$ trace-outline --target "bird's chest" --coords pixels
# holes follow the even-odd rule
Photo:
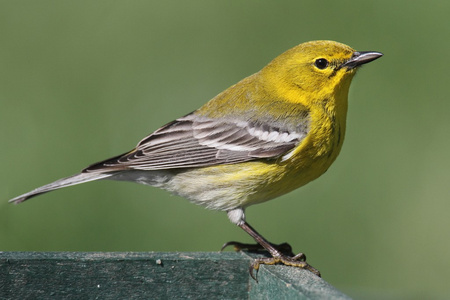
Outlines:
[[[321,120],[315,124],[313,123],[307,137],[301,143],[293,152],[287,161],[285,167],[290,181],[295,181],[297,186],[303,185],[315,179],[324,173],[336,159],[342,147],[345,134],[345,120],[338,120],[337,118],[325,116],[327,117]]]

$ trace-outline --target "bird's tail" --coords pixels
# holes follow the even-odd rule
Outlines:
[[[81,173],[65,178],[63,178],[49,184],[42,186],[31,191],[9,200],[9,202],[17,204],[25,201],[35,196],[54,190],[62,188],[87,182],[101,179],[106,178],[112,175],[111,173]]]

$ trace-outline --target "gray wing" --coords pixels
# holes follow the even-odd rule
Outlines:
[[[199,116],[193,113],[167,124],[139,142],[136,148],[130,152],[98,163],[86,168],[83,172],[108,171],[117,171],[126,169],[149,170],[201,167],[244,162],[259,159],[265,159],[276,158],[288,152],[301,142],[306,135],[308,129],[305,120],[298,120],[299,125],[295,128],[283,128],[265,123],[259,124],[231,119],[219,120]]]

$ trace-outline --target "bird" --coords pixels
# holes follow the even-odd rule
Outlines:
[[[355,72],[363,65],[381,57],[383,53],[375,51],[357,51],[344,44],[332,41],[319,40],[300,44],[288,50],[275,58],[259,71],[243,79],[222,92],[195,111],[169,122],[141,140],[133,150],[88,166],[77,174],[40,187],[8,201],[18,204],[38,195],[61,188],[98,180],[130,181],[163,189],[210,209],[226,212],[230,221],[244,230],[264,249],[268,251],[270,257],[257,258],[249,267],[250,275],[256,280],[254,274],[261,264],[282,264],[307,269],[320,277],[320,272],[306,262],[306,256],[302,253],[295,255],[290,250],[284,251],[282,245],[271,244],[246,221],[245,211],[249,206],[271,200],[309,183],[327,171],[340,152],[345,134],[349,87]],[[246,244],[231,242],[224,244],[239,247]]]

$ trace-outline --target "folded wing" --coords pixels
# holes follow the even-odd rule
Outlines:
[[[97,172],[118,171],[126,169],[152,170],[200,167],[212,166],[222,164],[231,164],[260,159],[273,159],[287,153],[300,143],[307,133],[307,126],[302,125],[294,129],[281,128],[280,124],[254,124],[250,122],[232,119],[224,119],[218,120],[196,115],[193,113],[176,120],[164,126],[142,140],[134,150],[124,154],[98,163],[87,168],[82,172]],[[299,124],[305,124],[299,119]]]

